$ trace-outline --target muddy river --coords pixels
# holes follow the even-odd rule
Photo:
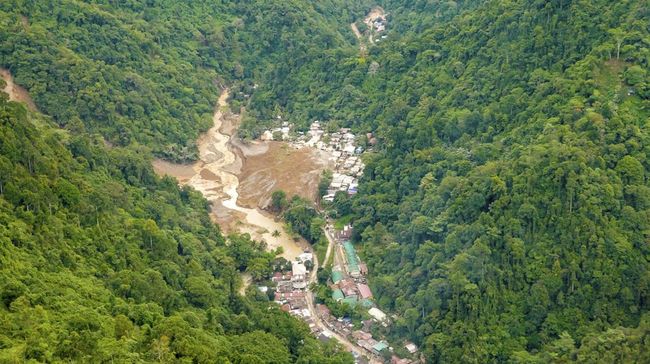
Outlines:
[[[227,111],[228,90],[225,90],[218,99],[217,107],[213,116],[213,126],[197,140],[200,160],[190,165],[176,164],[161,160],[155,160],[153,164],[155,171],[160,175],[169,175],[178,179],[179,183],[188,185],[201,192],[212,205],[212,218],[221,226],[225,233],[237,232],[250,234],[253,239],[265,241],[270,249],[282,246],[284,258],[292,260],[303,251],[306,246],[304,241],[292,239],[285,230],[283,223],[259,208],[265,204],[271,191],[267,191],[268,195],[248,196],[245,204],[238,203],[239,199],[240,180],[238,174],[242,174],[242,170],[259,167],[255,161],[257,157],[251,158],[252,166],[245,166],[246,160],[242,158],[248,153],[255,156],[261,156],[267,159],[275,159],[269,152],[278,146],[258,143],[244,147],[239,141],[233,142],[227,132],[233,133],[235,129],[232,119],[238,116]],[[321,166],[317,163],[306,174],[314,176]],[[244,188],[250,188],[248,181]]]

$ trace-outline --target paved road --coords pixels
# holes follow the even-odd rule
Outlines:
[[[316,326],[323,331],[329,332],[333,338],[334,338],[345,347],[348,351],[355,352],[369,359],[371,364],[380,364],[383,362],[375,357],[367,354],[364,349],[354,344],[344,337],[328,328],[318,315],[314,306],[314,300],[313,293],[308,285],[305,296],[307,303],[307,307],[313,319]],[[326,263],[335,248],[335,241],[326,228],[322,228],[328,241],[328,246],[325,259],[324,259]],[[309,285],[317,282],[317,272],[319,265],[318,259],[314,253],[314,266],[309,279]]]

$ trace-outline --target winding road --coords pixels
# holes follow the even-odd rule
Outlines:
[[[369,359],[370,364],[380,364],[383,362],[375,357],[367,354],[364,349],[354,344],[343,336],[329,329],[321,319],[318,314],[314,306],[314,298],[313,293],[309,287],[312,284],[317,282],[317,272],[320,264],[315,254],[314,257],[314,266],[309,278],[309,282],[305,297],[307,302],[307,307],[316,326],[322,331],[326,331],[350,352],[356,353]],[[328,245],[325,258],[324,259],[324,264],[328,262],[329,258],[333,252],[335,244],[335,240],[330,234],[328,229],[324,226],[323,231],[328,241]]]
[[[303,250],[286,232],[283,225],[256,209],[246,208],[237,204],[239,179],[230,169],[237,157],[232,150],[231,136],[223,133],[221,127],[224,121],[224,111],[228,106],[227,102],[229,94],[226,88],[219,97],[213,119],[213,126],[197,140],[199,151],[199,161],[191,166],[183,165],[175,165],[166,161],[164,171],[158,163],[158,173],[171,175],[202,193],[207,200],[213,203],[220,203],[223,207],[240,213],[246,221],[239,227],[240,232],[249,232],[253,238],[257,240],[264,239],[270,248],[281,246],[284,250],[283,256],[288,260],[293,261]],[[314,266],[310,274],[305,296],[310,314],[318,328],[329,333],[347,350],[369,358],[371,364],[381,364],[380,360],[367,354],[362,348],[354,344],[341,335],[329,329],[319,316],[314,306],[314,296],[309,287],[312,283],[317,283],[317,273],[320,263],[314,254]],[[328,244],[324,264],[328,261],[335,248],[335,241],[327,229],[323,228]],[[244,283],[240,290],[240,294],[245,294],[246,287],[250,282],[250,276],[245,273],[241,276]],[[275,230],[285,232],[279,236],[272,236]]]

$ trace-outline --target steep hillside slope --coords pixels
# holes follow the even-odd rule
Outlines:
[[[210,222],[207,203],[197,192],[178,188],[174,180],[157,178],[143,154],[120,148],[106,149],[102,141],[54,128],[48,118],[29,113],[24,105],[8,101],[6,93],[0,94],[0,362],[158,362],[189,361],[203,363],[226,362],[240,363],[259,362],[288,363],[297,361],[343,363],[352,361],[349,355],[337,354],[332,346],[322,347],[303,323],[262,302],[252,302],[238,295],[238,271],[246,269],[250,262],[269,265],[274,256],[244,237],[232,236],[226,241],[217,227]]]
[[[374,47],[367,59],[349,58],[329,73],[344,84],[320,92],[317,101],[308,100],[299,107],[328,110],[329,117],[363,132],[375,132],[380,142],[368,159],[366,174],[353,203],[356,229],[373,276],[372,285],[383,307],[400,313],[395,336],[406,335],[422,345],[431,362],[553,361],[594,358],[604,353],[590,353],[597,341],[606,341],[620,362],[649,354],[644,350],[650,289],[650,179],[648,159],[650,140],[649,46],[649,9],[643,1],[614,2],[602,1],[501,2],[492,0],[417,34],[410,32]]]
[[[209,128],[211,111],[220,87],[242,80],[250,87],[270,73],[269,82],[283,79],[284,73],[325,47],[339,47],[349,42],[338,30],[346,28],[354,14],[363,12],[362,2],[349,5],[340,0],[321,2],[264,0],[257,2],[201,1],[182,2],[166,0],[149,3],[100,1],[59,0],[46,2],[3,1],[0,6],[0,65],[9,69],[16,77],[16,82],[27,88],[42,111],[53,117],[59,125],[73,128],[82,123],[89,132],[101,134],[114,145],[140,144],[149,147],[156,155],[179,161],[196,160],[195,142],[199,133]]]

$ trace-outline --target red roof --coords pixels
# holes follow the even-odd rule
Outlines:
[[[359,283],[361,284],[358,284],[358,289],[362,298],[363,299],[372,298],[372,293],[368,285]]]

